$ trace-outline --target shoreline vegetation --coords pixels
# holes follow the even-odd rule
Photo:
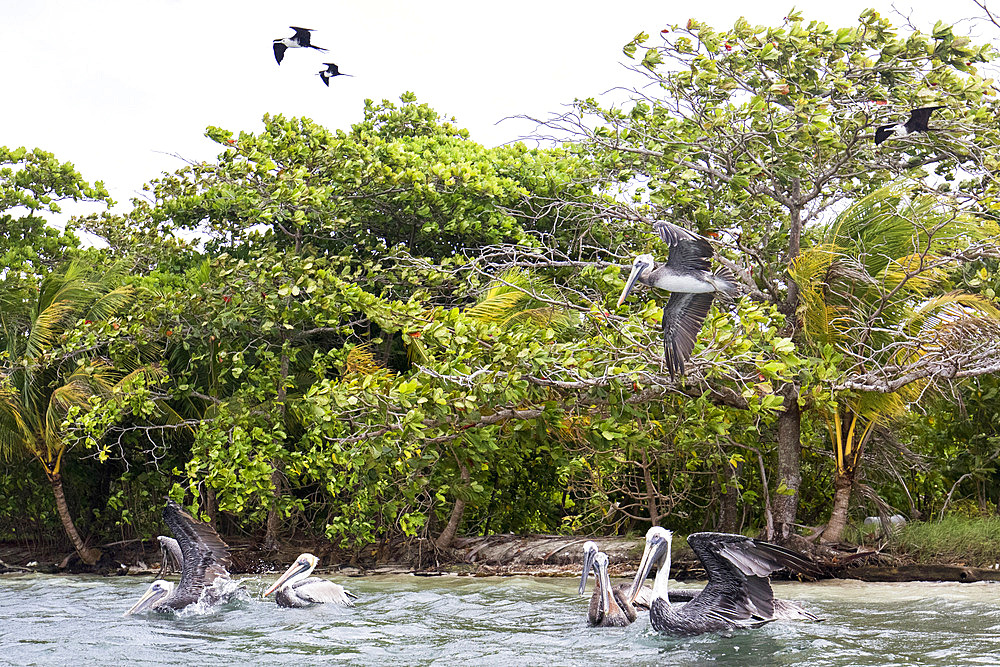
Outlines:
[[[118,572],[160,560],[153,537],[165,533],[161,511],[167,497],[213,526],[232,547],[235,573],[282,568],[303,551],[360,572],[389,566],[419,572],[544,573],[574,566],[583,536],[640,535],[655,524],[682,535],[705,531],[745,534],[806,553],[836,576],[989,578],[999,569],[1000,471],[1000,198],[996,21],[980,16],[984,37],[968,37],[940,22],[925,32],[868,8],[849,26],[835,28],[793,9],[780,24],[715,28],[695,19],[639,34],[623,48],[633,99],[580,99],[538,124],[526,141],[488,147],[409,91],[395,100],[367,101],[350,127],[329,129],[309,118],[267,114],[254,130],[207,127],[218,156],[154,178],[129,211],[113,210],[109,192],[45,150],[0,146],[0,559],[18,567],[36,560],[48,571]],[[628,268],[689,263],[701,275],[724,276],[731,300],[654,287],[692,288],[688,279],[625,290]],[[615,569],[633,567],[640,539],[600,537]],[[109,206],[58,228],[45,222],[68,199]],[[931,109],[931,128],[872,140],[919,109]],[[862,526],[865,516],[913,520],[888,533]],[[76,233],[96,234],[104,244],[86,247]]]
[[[433,542],[399,545],[399,551],[388,550],[379,558],[376,550],[368,550],[369,558],[352,557],[323,542],[297,542],[281,546],[277,551],[267,552],[249,543],[232,543],[233,574],[253,574],[281,570],[300,553],[307,552],[322,556],[317,571],[352,576],[411,574],[418,576],[506,576],[579,577],[583,542],[593,539],[609,557],[612,577],[633,576],[643,549],[643,537],[600,537],[510,534],[460,538],[446,552],[436,551]],[[822,574],[819,579],[841,578],[877,582],[938,581],[969,583],[1000,580],[1000,519],[948,517],[939,522],[913,523],[894,529],[890,536],[873,529],[862,535],[856,552],[819,560]],[[150,576],[159,571],[159,548],[154,540],[100,546],[106,557],[96,566],[86,566],[74,555],[59,551],[33,551],[0,541],[0,574],[26,572]],[[702,580],[705,576],[696,557],[681,537],[675,538],[672,578],[679,580]],[[787,571],[771,575],[777,579],[789,578]]]

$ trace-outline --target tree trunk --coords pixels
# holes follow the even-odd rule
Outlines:
[[[217,503],[215,491],[210,485],[206,483],[204,489],[202,496],[202,509],[209,519],[209,523],[214,529],[218,530],[217,521]]]
[[[833,543],[841,541],[847,523],[849,506],[853,484],[854,470],[838,473],[835,482],[835,490],[833,506],[831,517],[821,537],[821,542]]]
[[[272,472],[270,479],[273,495],[267,518],[263,549],[273,551],[279,548],[277,536],[280,528],[280,514],[278,509],[281,496],[283,476],[283,463],[278,457],[271,460]],[[286,404],[285,406],[286,392],[285,384],[288,376],[289,362],[287,351],[283,350],[280,358],[279,381],[276,398],[279,405],[279,413],[282,423],[282,431],[285,427]]]
[[[801,484],[801,454],[800,437],[801,415],[798,403],[798,389],[789,384],[789,391],[785,392],[784,399],[786,403],[785,411],[779,415],[777,429],[778,477],[777,481],[779,488],[783,482],[785,489],[783,493],[772,493],[771,500],[774,514],[775,538],[780,542],[786,541],[793,532],[797,516],[798,491]]]
[[[49,481],[55,497],[57,510],[64,528],[81,560],[88,565],[95,565],[100,556],[100,552],[95,549],[91,549],[86,546],[77,531],[69,510],[64,493],[60,474],[56,473],[49,476]]]
[[[448,523],[436,541],[435,546],[439,549],[446,549],[450,547],[460,525],[465,508],[466,502],[457,496]],[[470,474],[468,468],[463,462],[459,461],[460,472],[462,483],[466,485],[470,482]]]
[[[653,482],[649,468],[650,464],[648,459],[647,450],[643,447],[643,462],[642,469],[647,496],[648,508],[650,516],[651,526],[659,526],[659,522],[660,514],[657,501],[657,491]]]
[[[281,496],[282,476],[282,471],[283,465],[280,459],[272,459],[271,464],[273,468],[270,479],[273,491],[273,495],[267,517],[265,536],[262,549],[272,551],[277,550],[279,547],[277,536],[280,526],[280,513],[278,509],[278,504]]]
[[[739,532],[738,503],[738,470],[728,463],[724,464],[727,469],[726,491],[720,495],[719,532],[730,533],[735,533]]]
[[[775,539],[780,542],[786,542],[793,533],[797,515],[798,493],[801,482],[801,448],[800,439],[801,415],[798,403],[799,392],[796,386],[789,384],[782,389],[785,408],[778,418],[778,477],[776,490],[783,484],[785,493],[773,493],[771,497]],[[787,262],[790,266],[800,253],[802,225],[800,180],[794,177],[791,186],[789,212],[789,232]],[[798,284],[789,278],[787,282],[787,297],[778,309],[786,316],[786,323],[781,334],[794,339],[797,328],[797,310],[799,298]]]

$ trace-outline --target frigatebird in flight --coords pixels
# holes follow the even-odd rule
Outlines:
[[[287,38],[282,38],[273,40],[273,48],[276,61],[280,65],[283,59],[285,52],[288,48],[312,48],[321,51],[327,51],[327,49],[311,44],[311,35],[312,29],[290,26],[295,32],[294,36]]]
[[[931,107],[925,107],[912,110],[908,119],[905,123],[892,124],[880,126],[875,130],[874,141],[876,145],[880,144],[891,137],[903,137],[918,132],[926,132],[931,128],[928,128],[928,122],[931,115],[935,110],[946,108],[942,106],[935,106]]]
[[[325,85],[329,87],[329,80],[334,77],[339,76],[354,76],[340,72],[337,64],[331,63],[322,63],[327,66],[328,69],[322,70],[318,73]]]

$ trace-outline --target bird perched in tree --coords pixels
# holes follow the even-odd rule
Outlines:
[[[716,292],[728,295],[734,294],[739,290],[732,275],[726,270],[711,272],[710,259],[713,255],[713,250],[707,239],[669,222],[657,221],[652,228],[671,249],[666,264],[657,264],[651,254],[643,254],[636,257],[629,277],[618,301],[618,306],[622,305],[636,282],[670,291],[671,295],[664,309],[662,321],[665,359],[671,377],[684,373],[684,364],[692,352],[697,334],[708,314]]]
[[[932,107],[925,107],[912,110],[908,119],[905,123],[892,124],[880,126],[875,130],[874,141],[876,145],[880,144],[891,137],[903,137],[916,132],[926,132],[932,128],[928,128],[928,122],[931,115],[935,110],[946,108],[942,106],[936,106]]]
[[[285,52],[288,48],[312,48],[321,51],[327,51],[327,49],[320,47],[311,44],[311,35],[312,29],[308,29],[292,26],[289,27],[295,31],[294,36],[287,38],[282,38],[273,40],[273,48],[276,61],[280,65],[283,59]]]
[[[328,69],[322,70],[318,73],[325,85],[329,87],[329,80],[334,77],[339,76],[354,76],[340,72],[337,64],[331,63],[322,63],[327,66]]]

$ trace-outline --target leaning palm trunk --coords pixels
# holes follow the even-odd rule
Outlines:
[[[448,523],[436,541],[435,546],[439,549],[446,549],[450,547],[457,533],[460,524],[463,517],[466,501],[460,497],[456,497],[455,502]],[[458,462],[460,470],[461,480],[463,484],[468,484],[470,480],[470,473],[468,468],[460,459]]]
[[[95,549],[88,548],[78,533],[69,510],[64,493],[60,473],[51,474],[46,471],[47,477],[55,497],[57,511],[64,528],[81,560],[88,565],[94,565],[100,557],[100,552]]]

